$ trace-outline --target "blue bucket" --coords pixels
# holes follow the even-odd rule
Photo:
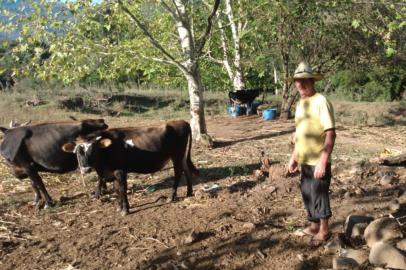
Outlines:
[[[271,120],[276,118],[277,109],[271,108],[272,109],[267,109],[262,112],[263,119],[266,120]]]
[[[236,104],[234,108],[231,104],[228,108],[228,110],[229,114],[235,117],[236,116],[240,116],[244,114],[245,112],[245,107],[242,107],[237,104]]]

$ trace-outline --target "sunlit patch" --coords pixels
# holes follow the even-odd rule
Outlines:
[[[125,141],[127,145],[131,146],[132,147],[136,146],[135,145],[131,139]]]

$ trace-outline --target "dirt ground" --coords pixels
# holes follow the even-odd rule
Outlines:
[[[129,179],[129,200],[131,207],[131,214],[123,218],[116,210],[115,193],[106,194],[101,200],[95,200],[91,196],[96,184],[96,174],[88,174],[82,180],[78,172],[62,175],[42,174],[48,190],[58,205],[51,209],[39,209],[31,205],[33,194],[29,181],[19,182],[9,173],[4,163],[0,163],[0,269],[237,269],[331,269],[332,256],[324,254],[323,248],[313,249],[308,247],[308,239],[294,236],[292,232],[307,223],[298,186],[298,177],[285,177],[281,174],[275,174],[272,178],[258,179],[252,172],[260,167],[261,150],[275,163],[275,168],[286,163],[292,150],[289,137],[294,128],[293,121],[264,121],[256,116],[234,118],[221,116],[208,119],[208,130],[215,140],[215,147],[209,150],[199,145],[193,145],[192,158],[202,174],[194,186],[194,197],[185,198],[186,188],[183,181],[178,193],[180,200],[174,203],[167,203],[166,198],[170,196],[173,172],[170,164],[162,171],[153,175],[132,175]],[[375,217],[386,215],[390,212],[388,205],[396,197],[403,199],[406,188],[406,168],[372,165],[367,162],[371,157],[377,156],[385,149],[406,150],[406,126],[374,127],[356,127],[339,124],[337,131],[337,141],[333,157],[333,178],[331,188],[331,201],[333,212],[331,227],[336,234],[342,232],[345,219],[349,214],[365,214]],[[391,186],[381,186],[379,181],[383,175],[392,175],[397,180]],[[215,192],[206,192],[202,190],[204,184],[220,186]],[[137,125],[160,123],[156,121],[147,123],[137,122]]]

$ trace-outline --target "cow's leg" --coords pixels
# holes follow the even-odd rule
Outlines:
[[[116,170],[114,173],[115,177],[115,181],[116,191],[118,193],[119,199],[119,206],[118,210],[121,210],[121,214],[124,216],[128,214],[129,212],[129,204],[127,196],[127,173],[121,170]]]
[[[106,181],[103,179],[99,178],[98,183],[96,187],[96,188],[94,196],[95,199],[100,199],[100,196],[104,194],[106,192],[107,188]]]
[[[182,163],[181,161],[173,160],[174,174],[174,178],[173,191],[171,200],[174,201],[177,199],[177,189],[179,185],[180,179],[182,175],[183,171]]]
[[[36,200],[38,197],[38,201],[41,197],[41,192],[44,197],[45,199],[45,208],[52,207],[54,204],[52,199],[48,193],[43,182],[41,177],[39,176],[38,172],[33,171],[35,172],[30,171],[29,173],[28,171],[28,175],[31,180],[33,188],[36,193]]]
[[[246,115],[251,115],[252,113],[252,103],[248,102],[247,104],[246,102]]]
[[[41,194],[36,184],[31,180],[31,184],[34,190],[35,194],[34,201],[33,200],[32,205],[34,205],[34,206],[38,204],[38,203],[41,199],[41,197],[42,199]]]
[[[188,166],[188,164],[186,160],[183,163],[183,169],[185,173],[185,176],[187,184],[187,197],[193,196],[193,191],[192,182],[193,176]]]

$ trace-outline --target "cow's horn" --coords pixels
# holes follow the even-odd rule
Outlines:
[[[11,128],[15,127],[15,123],[14,120],[11,120],[9,126]]]

